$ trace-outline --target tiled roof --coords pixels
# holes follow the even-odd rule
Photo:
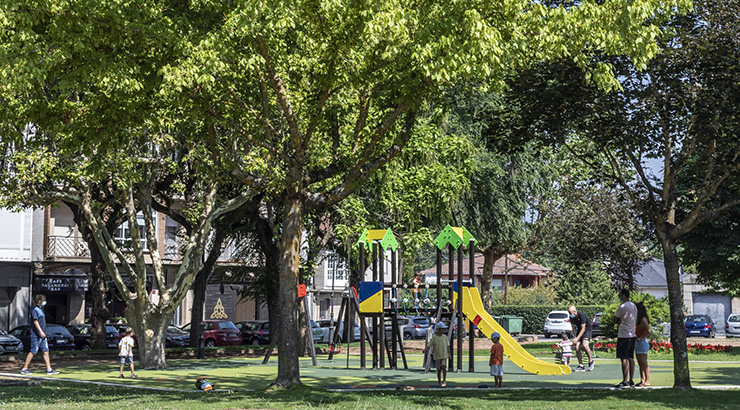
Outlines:
[[[541,265],[534,263],[523,258],[517,254],[511,254],[497,260],[494,265],[493,271],[494,275],[498,274],[503,275],[506,269],[509,275],[536,276],[546,276],[555,272]],[[481,275],[484,263],[484,256],[476,253],[474,261],[475,271],[474,273],[476,276]],[[418,272],[424,275],[436,276],[437,266]],[[469,259],[464,257],[463,264],[463,274],[468,276],[469,266]],[[443,274],[447,274],[449,263],[444,263],[442,270]],[[456,259],[454,268],[456,274],[458,263]]]

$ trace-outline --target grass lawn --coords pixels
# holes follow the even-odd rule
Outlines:
[[[504,386],[512,389],[499,390],[477,387],[493,383],[488,371],[487,354],[476,358],[476,372],[449,373],[447,390],[426,389],[437,385],[435,373],[424,374],[421,368],[422,356],[408,355],[410,370],[359,370],[359,358],[351,355],[348,369],[346,355],[340,355],[330,362],[322,355],[316,368],[309,359],[301,359],[303,386],[286,391],[271,391],[268,387],[275,377],[277,369],[277,357],[267,365],[261,365],[261,358],[231,358],[199,360],[168,360],[168,369],[159,371],[137,370],[140,379],[118,379],[118,366],[114,363],[85,367],[67,367],[57,378],[138,386],[188,390],[173,392],[165,392],[59,381],[43,382],[40,387],[0,387],[0,409],[233,409],[257,408],[396,409],[428,408],[575,409],[670,409],[710,408],[723,409],[737,408],[740,401],[740,390],[718,391],[699,390],[683,392],[666,389],[614,391],[601,389],[617,383],[621,375],[618,361],[599,357],[593,372],[573,373],[568,376],[539,376],[526,373],[506,360]],[[696,387],[740,385],[740,362],[695,362],[691,363],[692,384]],[[673,378],[672,361],[651,361],[653,386],[671,386]],[[195,390],[194,381],[199,377],[205,377],[214,383],[217,389],[230,391],[202,392]],[[415,391],[395,391],[394,386],[415,386]],[[372,387],[388,388],[383,391],[369,391]],[[342,391],[326,391],[335,388],[346,389]],[[584,389],[564,389],[584,386]],[[469,365],[464,359],[464,370]]]

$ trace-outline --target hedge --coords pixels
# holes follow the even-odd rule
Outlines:
[[[522,327],[522,333],[529,334],[543,334],[545,320],[550,311],[557,310],[567,310],[569,306],[518,306],[510,305],[506,306],[500,305],[492,307],[491,315],[495,317],[506,315],[521,317],[523,318]],[[586,306],[577,306],[578,311],[586,313],[590,320],[593,320],[594,314],[604,311],[605,306],[601,305],[590,305]]]

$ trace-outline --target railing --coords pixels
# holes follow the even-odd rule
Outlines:
[[[47,237],[47,257],[90,258],[89,247],[82,237],[54,236]],[[231,240],[224,245],[218,261],[244,261],[244,245]],[[176,240],[166,240],[165,243],[164,259],[176,261],[181,259],[181,254],[180,250],[182,243]],[[121,244],[124,248],[126,244]]]
[[[91,257],[87,243],[80,237],[54,236],[49,236],[47,239],[47,257],[63,257],[86,258]]]

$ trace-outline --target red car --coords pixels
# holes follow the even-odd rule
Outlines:
[[[206,320],[205,325],[204,338],[206,347],[210,347],[232,345],[238,345],[242,343],[242,336],[239,330],[231,321],[223,320]],[[188,333],[190,330],[190,324],[186,324],[180,328]]]

